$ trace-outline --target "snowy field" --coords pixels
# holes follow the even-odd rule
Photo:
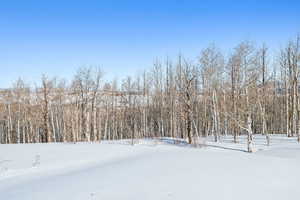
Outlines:
[[[86,143],[72,144],[36,144],[0,145],[0,200],[108,200],[112,199],[133,200],[164,200],[171,199],[190,200],[194,199],[213,200],[283,200],[300,200],[300,144],[296,143],[296,138],[288,138],[281,136],[271,136],[271,147],[266,146],[264,137],[255,135],[256,153],[245,153],[246,145],[242,138],[240,144],[232,144],[232,138],[222,138],[222,142],[218,143],[207,141],[205,147],[199,148],[190,147],[184,143],[174,143],[171,139],[155,140],[144,140],[136,141],[136,145],[132,146],[126,141],[105,142],[90,144]]]

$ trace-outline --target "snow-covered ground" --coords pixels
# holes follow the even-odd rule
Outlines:
[[[300,198],[300,147],[295,138],[288,138],[281,136],[271,136],[271,147],[266,146],[264,137],[255,135],[256,153],[245,153],[246,145],[242,137],[239,144],[233,144],[230,137],[222,138],[222,142],[218,143],[207,141],[207,147],[194,148],[182,143],[173,144],[173,140],[167,138],[159,140],[143,140],[137,141],[137,145],[131,146],[129,141],[122,141],[106,142],[90,144],[86,143],[72,144],[36,144],[0,145],[0,200],[82,200],[107,200],[111,199],[134,200],[148,199],[155,200],[177,199],[230,200],[268,200],[287,199],[291,200]]]

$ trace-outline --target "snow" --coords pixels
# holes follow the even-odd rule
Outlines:
[[[209,138],[206,142],[206,147],[196,148],[187,145],[183,142],[174,144],[174,140],[170,138],[137,141],[135,146],[130,145],[130,141],[117,141],[97,143],[59,144],[34,144],[0,145],[0,200],[64,200],[68,199],[77,200],[102,200],[117,199],[128,200],[153,199],[157,200],[178,199],[232,200],[249,199],[275,200],[284,199],[299,199],[300,193],[299,186],[300,174],[299,170],[300,164],[300,147],[295,138],[287,138],[283,136],[271,136],[271,146],[266,146],[264,136],[255,136],[256,152],[251,154],[246,152],[245,138],[241,138],[238,144],[232,143],[232,137],[223,137],[222,142],[214,143]]]

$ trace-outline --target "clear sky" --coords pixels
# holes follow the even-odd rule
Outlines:
[[[295,35],[300,32],[300,0],[228,0],[224,1],[208,0],[150,0],[146,1],[130,0],[64,1],[2,0],[0,6],[0,88],[9,87],[13,81],[20,77],[31,83],[37,82],[43,73],[52,76],[70,79],[79,67],[85,65],[102,66],[107,78],[122,77],[130,74],[134,75],[146,68],[151,67],[155,58],[173,57],[180,52],[191,59],[195,59],[203,47],[211,43],[215,43],[225,52],[242,40],[253,40],[258,44],[265,42],[272,47],[279,47]]]

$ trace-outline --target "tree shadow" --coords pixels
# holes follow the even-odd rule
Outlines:
[[[245,152],[248,153],[248,151],[241,149],[236,148],[228,147],[221,146],[213,145],[206,144],[205,147],[211,147],[220,149],[229,150],[241,152]]]

